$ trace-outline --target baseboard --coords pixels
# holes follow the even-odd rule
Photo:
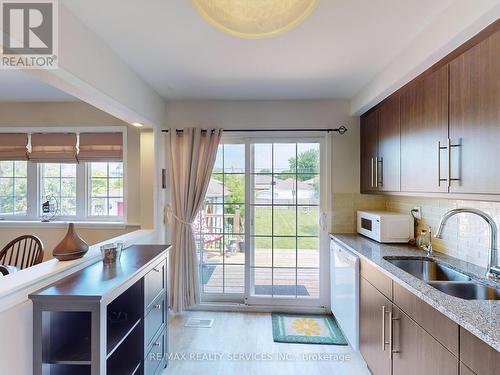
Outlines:
[[[189,309],[189,311],[210,311],[233,312],[277,312],[300,313],[320,314],[329,313],[327,309],[323,307],[290,306],[257,305],[248,305],[237,303],[202,303]]]

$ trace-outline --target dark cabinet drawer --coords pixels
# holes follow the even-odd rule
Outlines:
[[[160,374],[166,362],[167,342],[167,334],[165,329],[158,334],[153,341],[151,349],[148,353],[144,361],[144,375],[151,375]]]
[[[152,341],[155,336],[159,331],[166,323],[166,302],[165,295],[161,294],[153,303],[150,308],[145,318],[144,327],[144,341],[146,348],[150,345]]]
[[[454,322],[415,295],[404,288],[397,283],[393,283],[394,304],[396,305],[407,314],[418,324],[428,332],[452,353],[457,357],[459,356],[459,326]]]
[[[373,285],[377,289],[387,298],[392,301],[392,279],[387,276],[368,261],[362,257],[360,259],[360,273],[362,277]]]
[[[165,290],[166,274],[166,262],[161,262],[154,267],[144,278],[144,293],[145,301],[144,305],[147,310],[155,299],[161,292]]]

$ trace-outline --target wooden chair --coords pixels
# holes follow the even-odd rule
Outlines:
[[[42,262],[44,251],[42,241],[37,236],[29,235],[23,235],[9,242],[0,252],[0,264],[14,266],[20,270],[33,266]]]

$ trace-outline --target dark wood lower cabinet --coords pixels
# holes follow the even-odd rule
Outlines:
[[[380,292],[376,288],[363,278],[360,278],[360,350],[371,372],[375,375],[391,375],[391,358],[389,348],[385,343],[388,339],[389,330],[387,325],[389,312],[391,311],[392,303]]]
[[[33,303],[33,356],[33,374],[38,375],[80,374],[97,375],[122,375],[126,374],[139,375],[160,375],[167,364],[167,346],[168,336],[166,275],[167,269],[166,259],[168,245],[136,245],[123,250],[119,264],[103,266],[102,262],[97,262],[29,296]]]
[[[460,363],[460,375],[477,375],[470,369],[465,365],[462,363]]]
[[[478,375],[487,375],[498,374],[500,371],[500,352],[491,347],[484,342],[461,327],[460,330],[460,360],[471,370]]]
[[[393,305],[392,338],[392,350],[394,351],[392,364],[393,368],[393,375],[458,375],[458,358],[452,354],[428,333],[397,307]]]

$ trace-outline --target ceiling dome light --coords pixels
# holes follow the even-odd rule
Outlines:
[[[204,18],[212,25],[229,34],[243,38],[252,39],[257,39],[270,37],[287,32],[302,22],[316,7],[320,0],[192,0],[194,5]]]

